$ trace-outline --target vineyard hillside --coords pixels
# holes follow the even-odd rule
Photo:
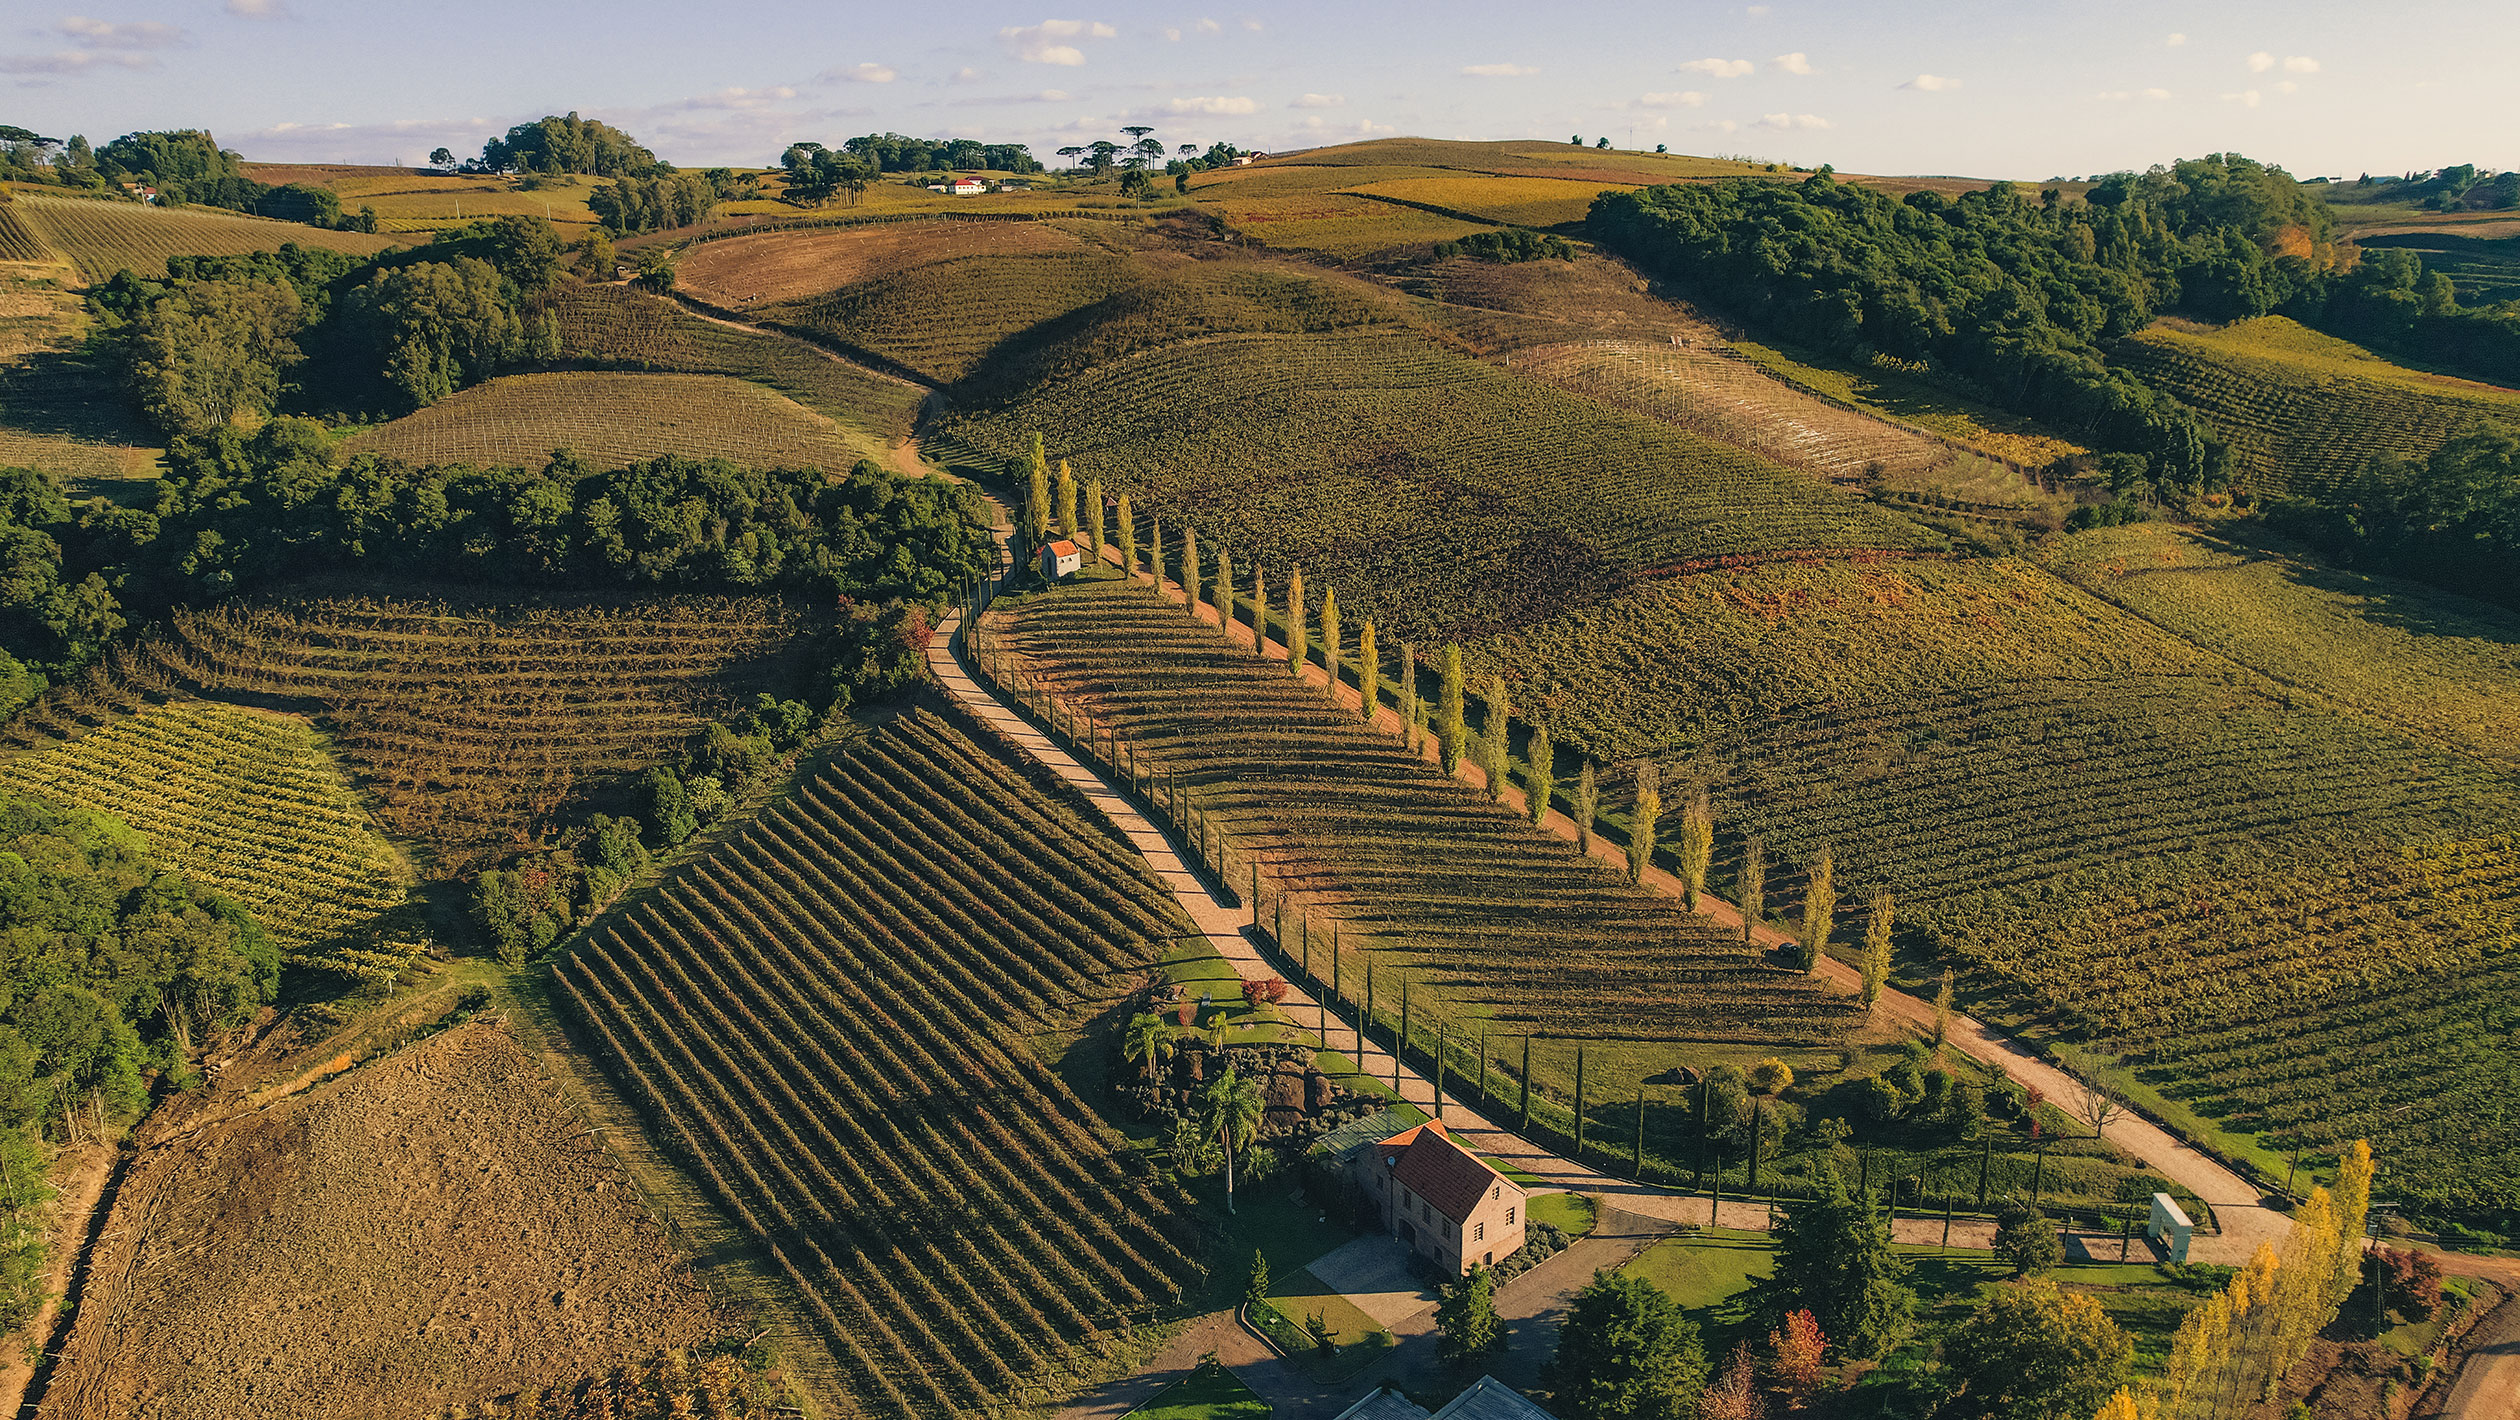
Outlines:
[[[1757,831],[1787,866],[1769,877],[1770,901],[1797,899],[1803,861],[1832,849],[1848,943],[1871,889],[1894,891],[1917,984],[1949,961],[1984,1010],[2032,1031],[2095,1042],[2180,1106],[2275,1150],[2368,1130],[2411,1193],[2469,1204],[2520,1178],[2520,1149],[2478,1161],[2460,1112],[2520,1085],[2520,1057],[2508,1048],[2506,975],[2520,968],[2520,869],[2508,846],[2520,828],[2520,794],[2507,774],[2440,741],[2288,689],[2020,561],[1774,566],[1661,580],[1561,621],[1476,646],[1473,664],[1501,668],[1521,689],[1516,703],[1598,755],[1660,754],[1670,775],[1711,770],[1723,833],[1719,877],[1738,863],[1738,835]],[[2434,694],[2454,696],[2460,663],[2474,676],[2491,647],[2471,646],[2435,659]],[[2339,1112],[2334,1066],[2355,1050],[2353,1107]],[[2230,1063],[2245,1040],[2254,1065]]]
[[[2081,587],[2270,677],[2350,707],[2355,712],[2520,770],[2520,615],[2417,584],[2326,567],[2294,547],[2234,540],[2160,522],[2085,533],[2065,543],[2058,569]]]
[[[1128,258],[1102,250],[960,257],[913,267],[818,297],[759,305],[748,311],[748,318],[870,356],[940,384],[959,380],[988,353],[1010,337],[1111,295],[1128,282],[1132,268]]]
[[[243,697],[300,708],[317,716],[375,804],[386,832],[427,851],[433,875],[455,877],[532,841],[583,795],[626,799],[627,777],[674,756],[694,732],[761,692],[800,695],[815,664],[815,618],[774,599],[639,598],[498,604],[346,596],[223,604],[214,610],[186,612],[96,680],[49,694],[8,727],[15,741],[72,732],[99,702],[114,708],[169,694]]]
[[[163,260],[175,255],[231,255],[279,249],[284,244],[327,248],[365,257],[399,244],[395,237],[331,230],[203,208],[167,209],[126,202],[21,196],[9,206],[17,221],[42,244],[46,255],[69,262],[86,282],[99,283],[125,267],[145,275],[163,276]]]
[[[768,388],[727,376],[574,372],[508,375],[460,392],[347,441],[346,452],[379,454],[417,466],[544,467],[563,449],[598,467],[616,467],[670,455],[696,459],[725,458],[757,467],[847,469],[862,459],[886,462],[889,448],[859,428],[831,420]]]
[[[1942,539],[1919,525],[1734,447],[1598,404],[1447,351],[1416,334],[1360,331],[1314,335],[1228,335],[1145,352],[1042,387],[995,409],[951,416],[945,429],[995,458],[1020,455],[1037,429],[1055,454],[1174,524],[1196,523],[1205,537],[1279,573],[1295,564],[1412,635],[1463,635],[1523,625],[1593,601],[1654,570],[1731,557],[1937,550]]]
[[[53,475],[81,495],[155,477],[160,460],[159,435],[136,418],[111,362],[91,358],[84,345],[90,321],[76,290],[76,276],[65,264],[10,260],[0,252],[0,467],[31,467]],[[18,203],[0,206],[0,224],[8,222]],[[5,246],[6,226],[0,225],[0,246]]]
[[[2480,418],[2520,423],[2520,391],[2407,369],[2344,341],[2317,334],[2284,317],[2269,316],[2213,330],[2158,323],[2118,347],[2114,357],[2151,385],[2200,410],[2230,446],[2235,483],[2255,493],[2278,495],[2332,491],[2381,458],[2426,456],[2460,428]]]
[[[1078,237],[1054,222],[941,221],[873,224],[734,237],[693,245],[677,265],[677,288],[713,306],[736,310],[814,297],[923,266],[964,257],[1073,253],[1081,248]]]
[[[373,930],[406,900],[411,875],[391,846],[378,836],[365,809],[310,726],[301,718],[232,705],[181,701],[130,707],[66,743],[49,743],[0,757],[0,787],[116,818],[142,833],[160,862],[246,906],[283,951],[299,953]]]
[[[836,1413],[932,1418],[1052,1405],[1114,1372],[1201,1277],[1185,1198],[1154,1176],[1032,1050],[1027,1034],[1108,1008],[1162,956],[1158,940],[1189,930],[1167,893],[1126,845],[931,713],[910,713],[873,732],[822,775],[672,878],[644,904],[600,927],[557,968],[557,988],[586,1041],[648,1115],[656,1136],[770,1258],[829,1354],[794,1358],[796,1375]]]
[[[566,285],[556,300],[564,358],[618,369],[730,376],[763,384],[821,415],[888,446],[909,436],[924,392],[915,385],[874,372],[793,337],[749,329],[697,315],[668,300],[621,285]]]

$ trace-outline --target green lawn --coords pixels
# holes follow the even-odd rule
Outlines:
[[[1272,1408],[1222,1366],[1208,1365],[1168,1387],[1128,1415],[1124,1420],[1267,1420]]]
[[[1529,1199],[1527,1217],[1530,1222],[1552,1224],[1568,1234],[1569,1238],[1579,1238],[1589,1234],[1597,1221],[1595,1207],[1589,1199],[1577,1194],[1560,1192],[1542,1195]]]
[[[1641,1276],[1673,1297],[1707,1336],[1708,1355],[1720,1355],[1736,1340],[1755,1340],[1756,1327],[1749,1313],[1747,1292],[1754,1281],[1770,1274],[1773,1248],[1766,1233],[1709,1228],[1660,1241],[1621,1269],[1623,1274]]]

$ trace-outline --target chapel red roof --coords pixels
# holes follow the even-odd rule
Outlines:
[[[1388,1165],[1394,1178],[1455,1223],[1464,1223],[1490,1189],[1504,1180],[1501,1174],[1454,1142],[1440,1124],[1431,1123],[1410,1128],[1375,1145],[1382,1158],[1397,1158],[1396,1165]]]

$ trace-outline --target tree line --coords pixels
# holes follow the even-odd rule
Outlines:
[[[240,154],[221,148],[210,133],[200,130],[147,131],[125,134],[96,149],[83,134],[60,141],[14,125],[0,125],[0,178],[103,195],[148,187],[160,207],[211,206],[329,229],[376,232],[378,219],[372,206],[346,213],[338,195],[319,185],[295,183],[272,186],[245,176]]]
[[[2101,179],[2079,203],[2050,188],[2035,199],[2009,182],[1951,199],[1927,190],[1901,197],[1838,182],[1826,167],[1799,185],[1740,180],[1601,194],[1587,220],[1597,238],[1708,301],[1822,350],[1860,360],[1883,354],[1959,380],[2102,446],[2143,457],[2149,483],[2167,495],[2188,495],[2222,485],[2228,456],[2198,414],[2111,364],[2107,347],[2168,310],[2223,322],[2279,312],[2385,346],[2448,349],[2488,379],[2520,373],[2520,306],[2461,309],[2446,283],[2403,253],[2347,270],[2326,210],[2280,169],[2224,154]]]

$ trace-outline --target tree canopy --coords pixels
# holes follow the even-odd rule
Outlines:
[[[1808,1309],[1834,1343],[1856,1357],[1877,1357],[1895,1342],[1914,1312],[1915,1296],[1903,1282],[1909,1268],[1893,1251],[1888,1220],[1870,1198],[1851,1197],[1842,1180],[1830,1175],[1817,1198],[1788,1205],[1775,1228],[1776,1260],[1772,1276],[1760,1285],[1766,1310],[1778,1319],[1798,1309]]]
[[[564,116],[551,116],[512,127],[504,136],[488,140],[482,151],[479,168],[494,173],[578,174],[605,177],[648,177],[673,170],[625,132],[601,121],[584,119],[573,111]]]
[[[2087,1420],[2125,1380],[2133,1363],[2133,1342],[2092,1296],[2065,1291],[2052,1282],[2034,1281],[1998,1287],[1944,1342],[1943,1362],[1961,1389],[1940,1413],[1956,1420]]]
[[[1699,1331],[1665,1291],[1640,1277],[1597,1272],[1593,1281],[1577,1293],[1559,1330],[1558,1348],[1548,1374],[1556,1411],[1572,1420],[1675,1420],[1692,1414],[1706,1381],[1708,1368]]]

